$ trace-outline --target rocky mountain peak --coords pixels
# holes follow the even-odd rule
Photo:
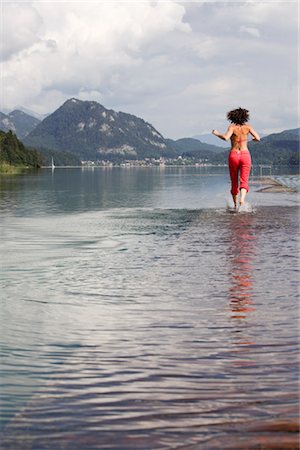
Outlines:
[[[26,139],[28,145],[67,151],[77,154],[82,159],[113,159],[124,156],[129,158],[136,159],[147,157],[160,157],[165,151],[169,154],[172,150],[166,140],[153,126],[142,119],[133,115],[108,109],[94,101],[83,101],[72,97],[45,119],[34,129]]]
[[[18,138],[21,139],[25,138],[38,124],[40,120],[20,110],[16,109],[11,112],[7,115],[0,113],[0,129],[6,132],[10,130],[17,135]]]

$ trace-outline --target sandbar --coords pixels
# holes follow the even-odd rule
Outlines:
[[[273,193],[290,192],[297,192],[297,190],[293,188],[286,186],[282,184],[278,181],[271,177],[253,177],[251,181],[250,182],[251,185],[266,185],[255,192]]]

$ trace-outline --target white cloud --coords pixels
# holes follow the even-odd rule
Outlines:
[[[2,90],[1,109],[12,109],[19,104],[38,113],[51,112],[69,97],[98,101],[107,107],[135,114],[150,122],[167,137],[181,137],[224,126],[226,111],[236,106],[244,106],[253,111],[253,117],[259,118],[259,124],[266,128],[271,124],[279,129],[297,126],[296,100],[297,82],[297,4],[288,2],[277,4],[273,2],[198,2],[158,1],[129,2],[125,0],[116,2],[59,2],[3,3],[3,9]]]
[[[2,15],[1,19],[2,31],[0,51],[1,59],[5,59],[29,47],[38,41],[39,30],[42,24],[42,19],[35,8],[29,3],[24,4],[14,3],[6,3],[2,5]]]
[[[259,38],[260,36],[260,32],[257,28],[244,26],[242,26],[244,25],[240,26],[240,31],[243,32],[250,34],[251,36]]]
[[[8,105],[13,105],[20,97],[19,103],[28,103],[45,90],[64,91],[66,98],[71,94],[75,95],[79,92],[86,91],[111,92],[118,80],[122,81],[124,71],[132,70],[133,72],[141,66],[145,57],[142,53],[143,48],[151,45],[154,39],[157,43],[170,33],[174,32],[180,34],[189,32],[189,26],[181,21],[185,11],[181,5],[168,3],[154,4],[147,2],[138,5],[130,3],[68,3],[56,4],[54,9],[52,3],[35,3],[31,5],[19,6],[19,18],[23,17],[25,25],[30,28],[28,11],[35,11],[35,17],[42,18],[42,26],[39,20],[39,32],[34,40],[32,37],[37,30],[36,25],[32,27],[34,31],[26,41],[15,37],[16,44],[21,40],[23,45],[10,45],[10,37],[15,34],[8,24],[5,30],[6,56],[10,56],[4,67],[4,81],[7,86],[14,84],[14,89],[7,91],[5,99]],[[16,4],[5,6],[7,23],[13,22]],[[158,51],[154,50],[153,55],[149,55],[150,59],[155,57]],[[41,104],[42,109],[50,106]]]

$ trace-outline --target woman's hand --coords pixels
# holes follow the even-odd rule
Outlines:
[[[219,135],[219,132],[217,130],[213,129],[212,131],[212,135],[213,134],[217,136]]]

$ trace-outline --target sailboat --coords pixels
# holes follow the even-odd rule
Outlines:
[[[55,168],[54,160],[52,156],[51,163],[51,167],[53,171]]]

